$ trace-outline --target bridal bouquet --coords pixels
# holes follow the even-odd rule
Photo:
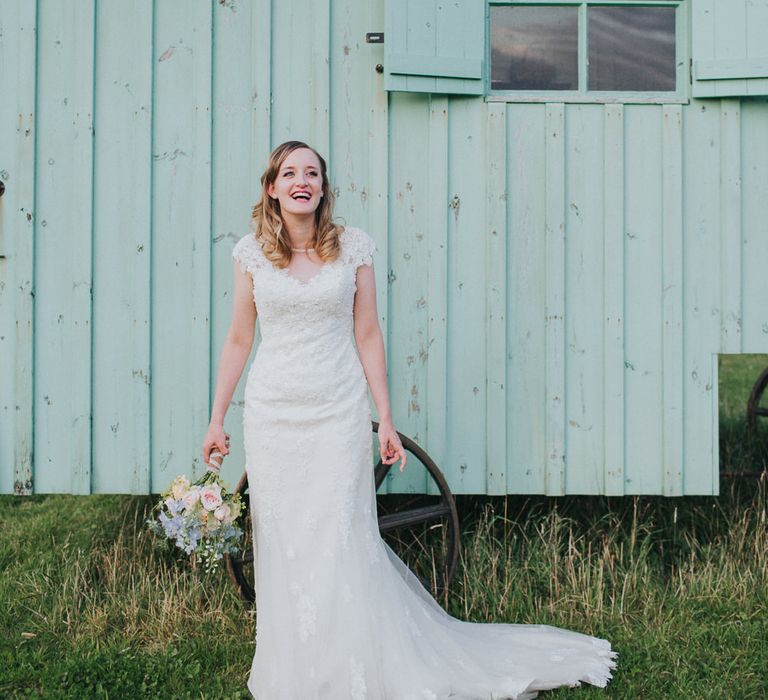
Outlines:
[[[206,572],[215,570],[224,553],[236,553],[243,531],[235,523],[242,510],[242,501],[239,493],[229,493],[219,474],[220,462],[212,458],[223,456],[217,449],[211,452],[211,462],[203,476],[191,484],[186,475],[177,476],[153,508],[151,517],[146,520],[147,527],[156,534],[164,538],[163,543],[167,548],[173,542],[195,561],[196,554],[204,564]]]

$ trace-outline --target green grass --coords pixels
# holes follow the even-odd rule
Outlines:
[[[542,698],[685,698],[768,698],[768,482],[763,478],[723,478],[720,497],[461,497],[462,561],[446,604],[452,614],[471,621],[544,622],[608,638],[621,656],[608,689],[562,689],[540,694]],[[241,605],[225,572],[209,575],[191,569],[172,553],[156,549],[142,524],[154,498],[126,496],[0,496],[0,597],[0,698],[251,698],[245,684],[254,648],[255,616]],[[721,468],[725,471],[765,470],[768,453],[768,429],[764,426],[753,436],[743,427],[746,396],[766,358],[724,356],[721,367]]]
[[[0,524],[4,532],[0,552],[3,573],[0,590],[5,605],[0,620],[0,698],[248,698],[245,686],[255,631],[252,616],[244,610],[224,574],[209,575],[191,570],[183,561],[152,546],[151,534],[143,530],[143,519],[154,499],[128,496],[58,496],[4,497],[0,506]]]

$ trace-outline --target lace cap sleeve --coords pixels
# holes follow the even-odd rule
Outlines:
[[[373,262],[373,254],[378,249],[374,240],[369,234],[361,229],[355,228],[349,228],[345,230],[345,235],[343,245],[343,254],[345,262],[352,264],[356,267],[363,265],[371,265]]]
[[[232,256],[240,265],[240,269],[244,272],[252,273],[256,269],[262,266],[263,259],[263,254],[258,243],[252,234],[247,234],[239,239],[233,248],[232,252]]]

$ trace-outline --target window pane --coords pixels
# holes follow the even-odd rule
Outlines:
[[[620,7],[589,7],[588,12],[588,89],[611,91],[674,91],[676,87],[675,22],[675,7],[634,7],[624,6]]]
[[[491,88],[502,90],[578,90],[578,9],[574,7],[492,6],[490,15],[491,25]]]

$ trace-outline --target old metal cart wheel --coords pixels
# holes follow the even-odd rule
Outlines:
[[[416,467],[415,460],[422,465],[439,494],[428,497],[414,494],[386,512],[378,514],[379,532],[399,554],[406,553],[405,560],[424,585],[436,597],[446,593],[455,572],[459,555],[459,520],[455,500],[442,473],[428,454],[411,439],[398,431],[403,447],[408,453],[406,470]],[[241,552],[224,555],[227,570],[240,596],[246,605],[252,605],[255,599],[253,562],[252,527],[247,473],[243,473],[235,489],[242,499],[244,507],[237,524],[244,530]],[[379,458],[374,470],[375,486],[378,490],[393,465],[384,465]],[[420,499],[438,499],[431,504],[414,506],[413,501]],[[379,422],[372,421],[373,432],[378,432]],[[412,562],[409,553],[417,555]]]
[[[763,370],[754,384],[747,402],[747,417],[748,427],[753,431],[756,427],[756,422],[757,416],[768,416],[768,407],[764,407],[759,404],[768,384],[768,368]]]

